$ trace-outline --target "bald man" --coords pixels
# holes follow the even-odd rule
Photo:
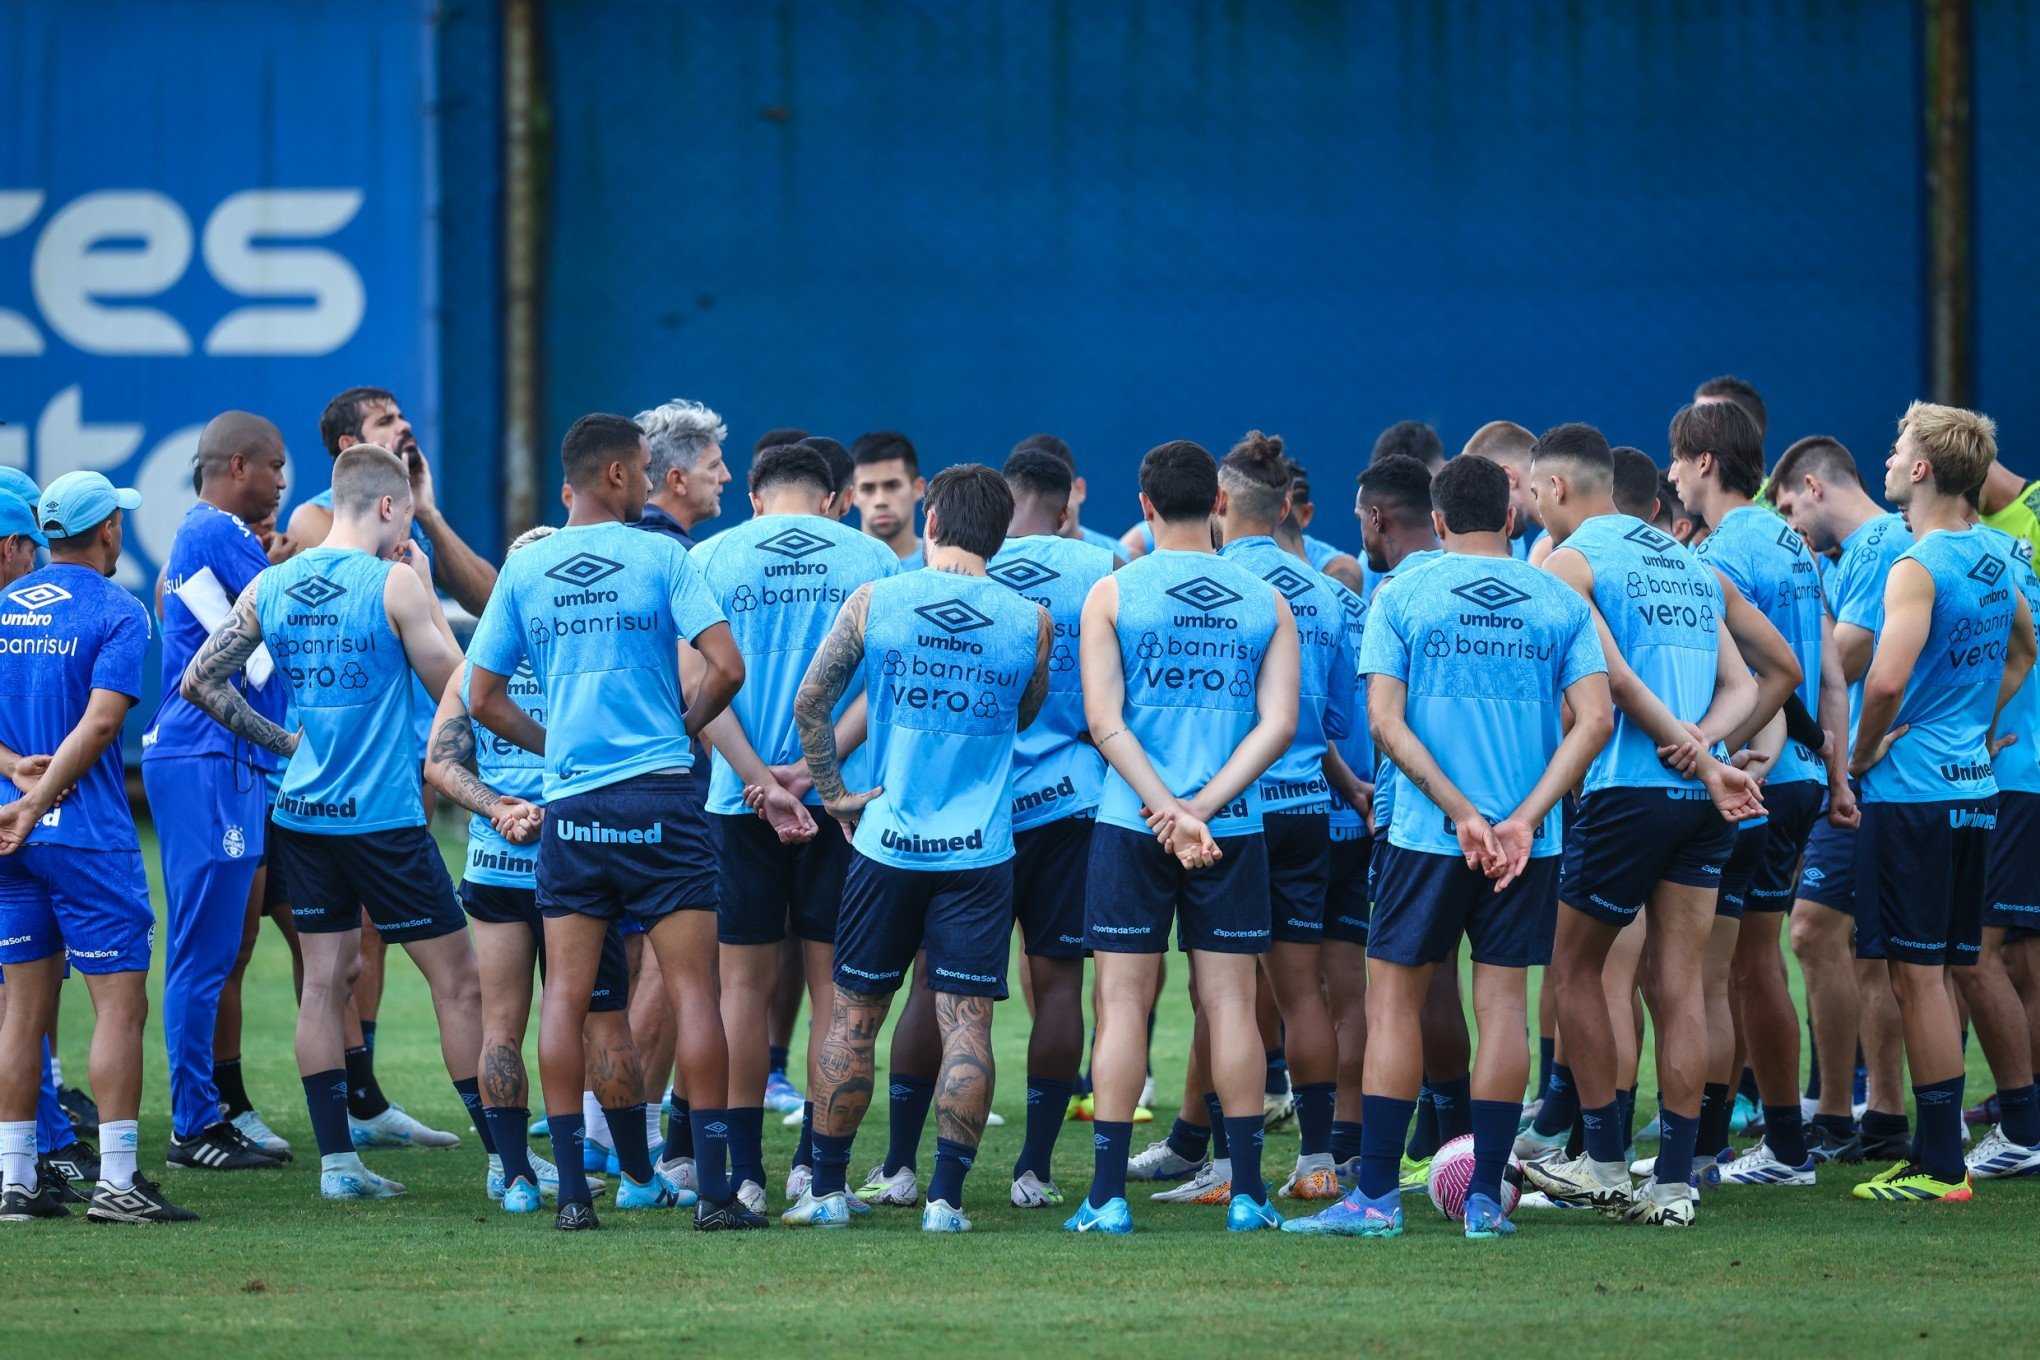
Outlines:
[[[251,1108],[235,1122],[225,1117],[214,1062],[215,1027],[222,991],[241,944],[250,889],[264,855],[266,780],[279,758],[215,723],[179,694],[179,682],[191,659],[251,581],[270,564],[262,542],[248,526],[274,516],[284,489],[285,448],[280,432],[268,419],[230,410],[212,419],[202,432],[195,461],[199,497],[177,529],[166,565],[162,601],[162,698],[143,735],[143,779],[157,829],[167,900],[167,948],[162,1014],[170,1068],[173,1122],[167,1162],[179,1168],[220,1171],[275,1167],[288,1158],[288,1147],[261,1125],[266,1151],[247,1131],[262,1123]],[[253,708],[278,724],[284,719],[284,684],[259,664],[234,680]]]
[[[1481,426],[1463,447],[1460,456],[1479,456],[1495,463],[1508,475],[1514,527],[1510,545],[1512,555],[1519,560],[1528,560],[1544,535],[1530,490],[1530,460],[1535,437],[1529,429],[1513,422],[1498,419]]]

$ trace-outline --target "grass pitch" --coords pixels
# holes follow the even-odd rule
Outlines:
[[[697,1236],[684,1213],[602,1213],[602,1233],[561,1236],[546,1213],[512,1219],[484,1198],[482,1156],[440,1062],[424,983],[395,949],[379,1029],[378,1072],[387,1094],[436,1126],[464,1132],[459,1149],[371,1154],[371,1164],[410,1187],[402,1201],[334,1206],[317,1199],[315,1155],[292,1056],[288,953],[266,933],[248,978],[244,1066],[250,1092],[301,1157],[279,1173],[161,1173],[168,1100],[160,1029],[150,1027],[142,1164],[204,1221],[186,1228],[120,1228],[69,1222],[5,1226],[0,1235],[0,1356],[446,1356],[484,1345],[496,1354],[971,1354],[1626,1356],[1667,1346],[1687,1355],[1927,1355],[2030,1335],[2040,1319],[2029,1263],[2040,1182],[1986,1184],[1970,1206],[1889,1207],[1852,1201],[1847,1188],[1876,1167],[1824,1169],[1818,1188],[1715,1191],[1691,1233],[1628,1230],[1582,1212],[1523,1214],[1516,1239],[1469,1244],[1419,1196],[1406,1200],[1410,1231],[1393,1243],[1227,1235],[1216,1209],[1151,1205],[1135,1186],[1135,1237],[1072,1239],[1059,1231],[1061,1212],[1012,1210],[1005,1192],[1024,1117],[1025,1010],[1015,995],[994,1026],[1005,1128],[990,1130],[967,1190],[974,1235],[926,1239],[914,1211],[883,1209],[848,1232]],[[1179,1091],[1190,1012],[1174,968],[1154,1046],[1160,1090]],[[90,1008],[82,988],[69,988],[60,1038],[68,1077],[85,1072]],[[1073,1198],[1089,1183],[1090,1141],[1082,1125],[1064,1126],[1055,1178]],[[855,1175],[884,1151],[883,1102],[860,1135]],[[767,1164],[781,1182],[795,1135],[768,1117]],[[1293,1131],[1270,1136],[1266,1167],[1279,1177],[1296,1151]],[[1980,1054],[1972,1052],[1969,1092],[1990,1089]],[[1167,1110],[1135,1140],[1166,1131]],[[932,1120],[921,1165],[932,1170]]]

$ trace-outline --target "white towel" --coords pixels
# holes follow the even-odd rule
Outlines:
[[[217,578],[207,566],[184,580],[174,592],[186,605],[209,633],[216,631],[231,615],[233,606]],[[259,646],[242,667],[248,680],[257,687],[265,686],[274,674],[274,663],[265,646]]]

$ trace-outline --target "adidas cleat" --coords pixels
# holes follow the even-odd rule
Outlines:
[[[775,1113],[799,1115],[803,1112],[805,1099],[801,1091],[792,1084],[784,1072],[774,1072],[769,1075],[763,1099],[764,1108]]]
[[[781,1222],[786,1225],[831,1229],[848,1228],[852,1215],[848,1195],[840,1192],[817,1198],[809,1191],[804,1191],[797,1200],[782,1213]]]
[[[1694,1197],[1690,1187],[1664,1187],[1652,1179],[1637,1187],[1632,1199],[1617,1215],[1621,1222],[1634,1225],[1676,1228],[1691,1227],[1695,1220]]]
[[[1556,1158],[1545,1161],[1525,1163],[1523,1169],[1525,1185],[1543,1192],[1553,1200],[1609,1212],[1617,1212],[1629,1206],[1633,1199],[1633,1186],[1627,1166],[1621,1163],[1597,1164],[1584,1154],[1575,1159]]]
[[[1113,1198],[1101,1207],[1093,1207],[1087,1197],[1080,1200],[1076,1210],[1063,1224],[1064,1230],[1075,1233],[1095,1233],[1109,1235],[1129,1235],[1134,1229],[1128,1202],[1123,1198]]]
[[[166,1166],[172,1169],[227,1171],[276,1168],[282,1164],[277,1158],[263,1151],[231,1124],[219,1122],[209,1126],[193,1139],[179,1140],[173,1134],[167,1146],[165,1156]]]
[[[536,1152],[527,1152],[527,1158],[536,1176],[536,1184],[542,1198],[557,1199],[559,1187],[558,1168]],[[492,1154],[489,1159],[486,1188],[489,1199],[496,1200],[502,1199],[506,1191],[500,1156]],[[606,1182],[599,1177],[585,1176],[585,1182],[591,1195],[599,1195],[607,1188]]]
[[[1483,1194],[1470,1194],[1464,1204],[1464,1237],[1469,1240],[1488,1240],[1513,1234],[1518,1230],[1496,1201]]]
[[[1153,1143],[1128,1160],[1127,1177],[1130,1181],[1180,1181],[1193,1176],[1202,1164],[1183,1157],[1164,1139]]]
[[[521,1214],[535,1212],[541,1207],[542,1196],[539,1187],[531,1179],[520,1176],[509,1183],[500,1194],[492,1197],[499,1199],[504,1212]]]
[[[973,1223],[956,1208],[941,1200],[930,1200],[924,1208],[921,1224],[922,1232],[945,1233],[966,1233],[972,1231]]]
[[[1341,1198],[1338,1173],[1329,1163],[1329,1154],[1321,1154],[1325,1164],[1304,1168],[1301,1158],[1298,1166],[1277,1192],[1280,1199],[1301,1201],[1331,1201]]]
[[[1038,1208],[1059,1206],[1064,1203],[1065,1197],[1052,1181],[1041,1181],[1031,1169],[1014,1180],[1011,1187],[1011,1203],[1018,1208]]]
[[[556,1215],[555,1226],[558,1231],[571,1232],[598,1230],[601,1226],[592,1206],[588,1201],[572,1200],[560,1205]]]
[[[1967,1155],[1965,1162],[1969,1175],[1976,1179],[1994,1179],[2031,1176],[2040,1171],[2040,1147],[2024,1146],[2013,1142],[2004,1135],[2002,1125],[1992,1129]]]
[[[10,1184],[0,1187],[0,1222],[26,1222],[44,1219],[69,1218],[70,1212],[62,1203],[55,1183],[45,1182],[33,1190],[19,1184]]]
[[[348,1121],[350,1139],[356,1150],[405,1147],[444,1148],[457,1146],[461,1140],[455,1133],[433,1129],[406,1113],[401,1106],[391,1104],[384,1111],[366,1120],[359,1120],[350,1115]]]
[[[733,1194],[729,1200],[720,1204],[702,1198],[695,1205],[694,1230],[708,1232],[760,1230],[769,1226],[769,1222],[763,1216],[749,1211]]]
[[[919,1203],[920,1197],[916,1172],[912,1167],[904,1167],[887,1175],[882,1165],[873,1169],[864,1185],[854,1192],[856,1197],[868,1204],[898,1207],[912,1207]]]
[[[692,1191],[683,1190],[655,1171],[647,1182],[636,1182],[627,1174],[620,1175],[613,1203],[616,1209],[626,1211],[690,1207],[697,1198]]]
[[[1399,1191],[1373,1199],[1363,1196],[1356,1190],[1337,1203],[1311,1216],[1289,1219],[1281,1224],[1282,1231],[1305,1235],[1390,1238],[1401,1235],[1405,1226]]]
[[[1968,1202],[1973,1198],[1972,1185],[1967,1174],[1960,1181],[1943,1181],[1933,1177],[1918,1163],[1905,1163],[1853,1188],[1852,1195],[1859,1199],[1887,1202],[1914,1202],[1923,1201]]]
[[[320,1193],[323,1198],[331,1200],[375,1200],[396,1198],[407,1192],[401,1183],[380,1176],[364,1167],[342,1170],[322,1170],[320,1180]]]
[[[97,1182],[86,1216],[91,1222],[134,1224],[194,1222],[199,1215],[174,1205],[163,1196],[158,1184],[137,1174],[129,1187],[120,1188],[103,1181]]]
[[[258,1112],[248,1109],[231,1121],[233,1127],[258,1148],[281,1162],[291,1161],[291,1148],[289,1143],[266,1124]]]
[[[1802,1165],[1795,1167],[1781,1161],[1772,1152],[1766,1142],[1759,1142],[1731,1161],[1709,1169],[1709,1183],[1727,1186],[1761,1185],[1812,1186],[1816,1184],[1817,1159],[1810,1153]]]
[[[1192,1177],[1177,1186],[1151,1194],[1151,1200],[1163,1203],[1186,1203],[1210,1205],[1222,1205],[1230,1202],[1232,1174],[1229,1161],[1208,1162]]]
[[[1227,1216],[1227,1232],[1248,1232],[1280,1229],[1285,1222],[1272,1205],[1264,1201],[1257,1201],[1244,1194],[1235,1194],[1230,1201]]]

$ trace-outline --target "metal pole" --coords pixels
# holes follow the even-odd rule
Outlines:
[[[504,53],[503,366],[504,433],[502,503],[506,540],[540,520],[537,491],[543,411],[540,329],[543,199],[539,123],[543,109],[539,62],[542,0],[508,0],[504,12]]]
[[[1925,0],[1925,106],[1929,242],[1929,308],[1932,393],[1938,403],[1968,407],[1974,392],[1973,313],[1973,143],[1972,138],[1973,0]]]

